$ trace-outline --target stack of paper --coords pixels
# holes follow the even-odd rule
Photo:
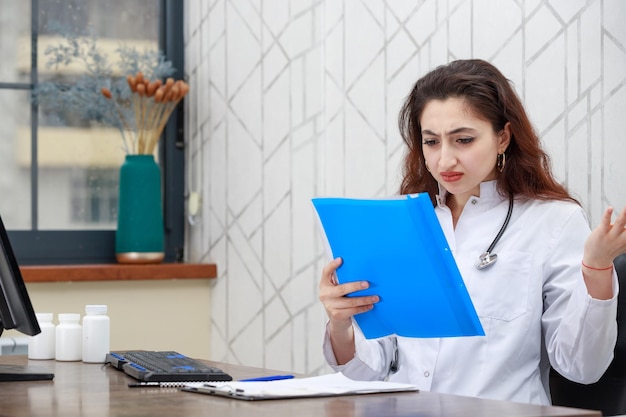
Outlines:
[[[341,373],[336,373],[314,377],[289,379],[273,381],[258,381],[250,382],[244,381],[196,383],[189,383],[181,390],[191,392],[229,397],[234,399],[251,400],[282,399],[287,398],[318,397],[393,392],[418,391],[417,387],[411,384],[397,383],[382,381],[356,381],[348,378]]]

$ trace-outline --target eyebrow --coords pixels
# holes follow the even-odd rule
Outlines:
[[[475,133],[476,131],[477,130],[467,127],[460,127],[445,133],[448,135],[451,135],[461,133]],[[422,130],[422,135],[426,134],[438,137],[439,135],[427,129],[423,129],[425,130]]]

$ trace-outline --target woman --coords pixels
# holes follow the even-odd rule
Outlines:
[[[591,234],[584,210],[552,176],[548,159],[518,97],[506,78],[492,64],[479,60],[461,60],[439,67],[417,81],[400,114],[401,133],[408,147],[400,193],[428,192],[484,329],[486,336],[431,339],[395,337],[367,340],[353,323],[352,316],[372,309],[379,300],[377,296],[349,297],[345,295],[368,287],[367,276],[362,281],[338,285],[334,279],[335,270],[341,266],[341,257],[324,267],[320,284],[320,297],[329,318],[324,346],[325,357],[332,367],[355,379],[384,379],[412,383],[422,390],[538,404],[550,404],[548,376],[550,366],[574,382],[591,383],[599,379],[611,361],[616,340],[616,313],[617,277],[612,268],[613,258],[626,251],[626,208],[611,225],[612,208],[607,209],[598,227]]]

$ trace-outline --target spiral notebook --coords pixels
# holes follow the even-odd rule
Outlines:
[[[321,232],[329,259],[342,256],[343,263],[336,271],[338,282],[369,281],[371,287],[351,295],[378,295],[380,300],[372,310],[356,315],[354,319],[366,338],[370,339],[393,335],[409,337],[448,337],[484,335],[484,332],[435,212],[427,193],[376,199],[316,198],[311,200],[318,215]]]

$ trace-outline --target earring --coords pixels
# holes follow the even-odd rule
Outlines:
[[[506,156],[504,152],[502,153],[497,155],[496,168],[497,168],[499,172],[503,172],[504,169],[506,164]]]

